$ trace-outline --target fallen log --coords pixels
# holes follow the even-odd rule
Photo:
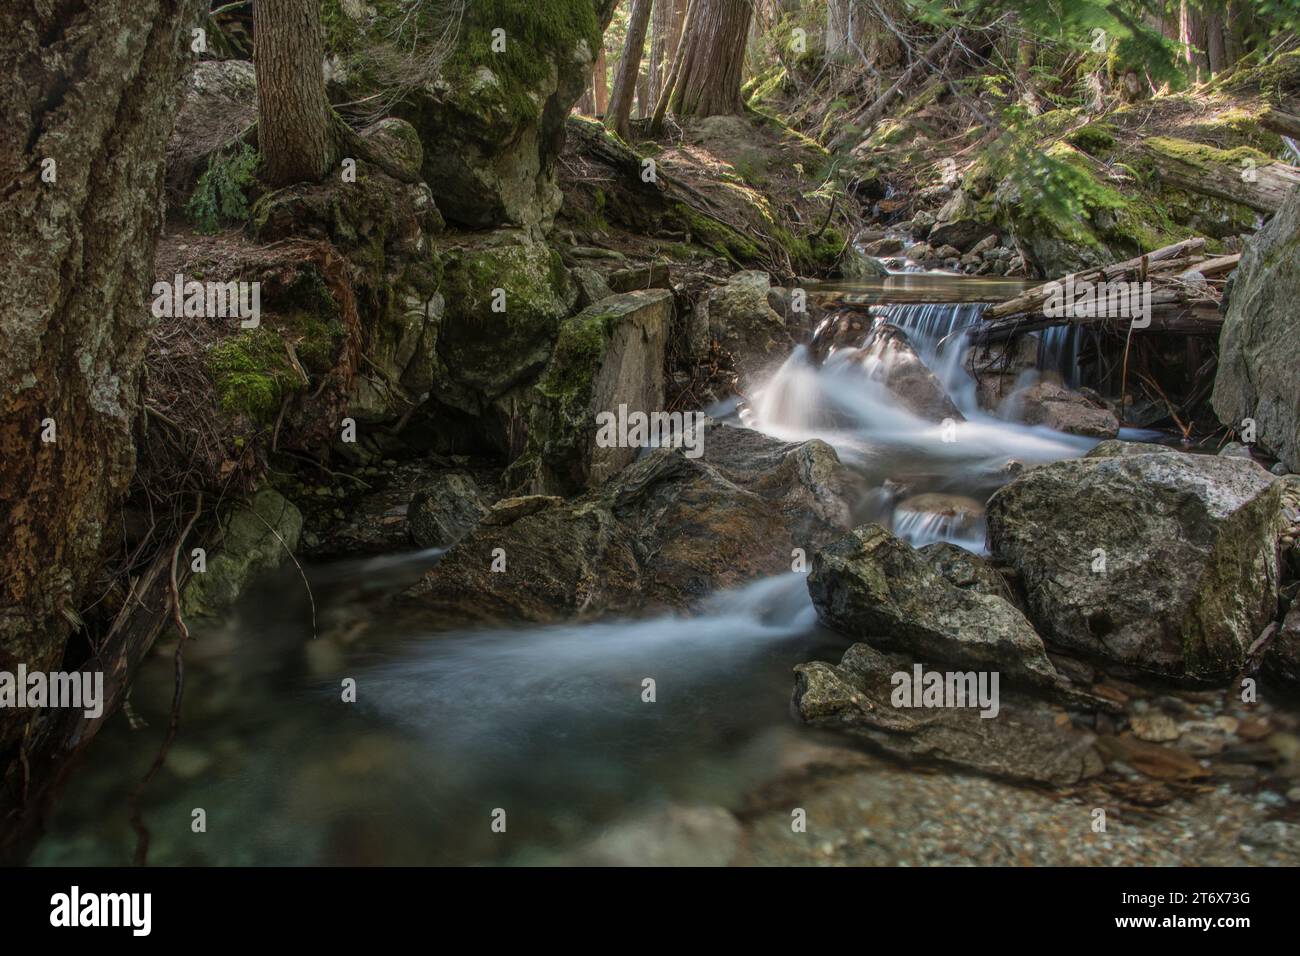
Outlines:
[[[978,346],[1007,340],[1021,334],[1064,325],[1071,325],[1108,331],[1123,335],[1128,331],[1131,321],[1129,317],[1099,316],[1048,317],[1042,314],[1024,313],[995,320],[985,324],[972,334],[971,341]],[[1132,329],[1136,333],[1149,333],[1154,332],[1193,335],[1218,335],[1223,321],[1216,304],[1208,301],[1189,304],[1177,301],[1166,301],[1158,305],[1153,302],[1149,325]]]
[[[1258,119],[1261,126],[1280,135],[1300,139],[1300,115],[1288,113],[1270,106],[1264,108],[1260,113]]]
[[[1265,214],[1275,213],[1292,190],[1300,186],[1300,168],[1267,158],[1250,150],[1220,150],[1206,145],[1162,137],[1151,137],[1144,141],[1142,149],[1151,160],[1160,179],[1174,186],[1208,196],[1233,202]]]
[[[1191,257],[1203,249],[1206,239],[1199,237],[1193,237],[1123,262],[1072,274],[1075,283],[1112,281],[1127,277],[1139,278],[1168,269],[1171,264],[1178,268],[1180,261]],[[986,321],[1013,315],[1039,311],[1048,300],[1059,291],[1059,285],[1072,277],[1067,277],[1032,288],[1011,299],[991,307],[983,314]]]

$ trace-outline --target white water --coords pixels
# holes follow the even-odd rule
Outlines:
[[[917,416],[902,406],[880,379],[881,363],[892,361],[890,350],[873,347],[871,329],[864,330],[860,348],[835,349],[818,365],[808,347],[799,346],[763,386],[755,391],[740,417],[744,424],[785,440],[823,439],[837,449],[843,461],[862,469],[879,487],[875,496],[876,520],[886,519],[900,536],[917,546],[944,539],[975,551],[983,551],[984,526],[946,516],[894,509],[897,496],[886,491],[886,480],[903,481],[910,492],[937,491],[962,494],[982,501],[1020,467],[1081,455],[1097,443],[1093,440],[1004,420],[978,407],[975,381],[963,366],[970,328],[980,321],[983,304],[892,305],[876,310],[876,323],[888,323],[905,331],[917,355],[934,374],[966,421],[939,423]],[[1042,348],[1048,363],[1073,362],[1072,341],[1053,341]]]

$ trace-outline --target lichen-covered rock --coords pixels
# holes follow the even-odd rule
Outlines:
[[[522,380],[541,371],[548,360],[562,319],[570,314],[578,295],[557,252],[515,231],[498,231],[472,245],[445,250],[443,294],[447,307],[437,341],[437,353],[456,388],[442,382],[435,392],[440,399],[471,414],[479,414],[485,401],[498,397]]]
[[[258,574],[274,569],[291,556],[298,546],[303,520],[297,508],[274,489],[265,488],[255,494],[248,504],[235,507],[225,518],[215,546],[208,549],[205,572],[192,574],[185,587],[182,599],[182,611],[185,616],[211,616],[230,606]]]
[[[1246,418],[1254,421],[1256,442],[1279,457],[1292,472],[1300,471],[1300,390],[1296,387],[1300,365],[1300,267],[1300,191],[1294,191],[1272,220],[1249,242],[1231,282],[1227,310],[1220,337],[1219,362],[1211,401],[1220,421],[1236,431],[1244,430]]]
[[[837,667],[820,661],[797,665],[793,705],[802,719],[813,726],[849,732],[900,758],[937,760],[1008,778],[1064,787],[1098,774],[1104,769],[1091,735],[1075,730],[1059,709],[999,685],[997,715],[983,718],[975,707],[894,707],[895,673],[913,674],[913,664],[920,663],[928,670],[941,670],[930,657],[882,653],[860,642],[850,647]]]
[[[708,331],[709,336],[733,356],[742,379],[752,380],[785,359],[793,345],[793,340],[782,317],[770,307],[768,296],[771,283],[766,272],[748,271],[732,275],[726,283],[712,290],[696,304],[696,318]]]
[[[1242,664],[1245,652],[1276,612],[1278,580],[1276,541],[1281,522],[1279,488],[1262,468],[1242,459],[1158,452],[1113,455],[1056,462],[1031,469],[994,494],[988,505],[989,544],[994,558],[1020,573],[1033,621],[1046,638],[1069,648],[1169,675],[1214,679],[1231,675]]]
[[[451,473],[440,476],[413,496],[407,511],[407,522],[411,540],[421,548],[450,547],[476,526],[488,510],[477,485],[469,474]]]
[[[809,591],[820,618],[830,627],[884,649],[905,649],[932,662],[954,665],[963,669],[996,670],[1029,685],[1048,686],[1058,684],[1058,676],[1046,655],[1044,645],[1026,618],[1003,598],[952,585],[931,566],[921,554],[876,524],[858,528],[816,553],[808,581]]]
[[[535,387],[524,454],[512,470],[511,484],[539,493],[570,493],[601,483],[634,460],[640,450],[636,447],[603,446],[597,443],[597,415],[609,414],[626,421],[628,416],[662,414],[664,398],[663,366],[666,342],[673,315],[673,293],[658,288],[609,296],[562,323],[550,361]]]
[[[1003,409],[1004,414],[1013,414],[1026,424],[1043,425],[1056,430],[1091,438],[1112,439],[1118,434],[1119,421],[1111,410],[1079,393],[1052,381],[1040,381],[1013,394]]]

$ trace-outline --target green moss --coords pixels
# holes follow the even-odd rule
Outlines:
[[[673,211],[695,240],[738,265],[752,264],[762,259],[762,252],[757,245],[726,224],[700,213],[685,203],[674,204]]]
[[[1168,137],[1149,137],[1143,142],[1146,147],[1164,156],[1199,167],[1225,165],[1240,168],[1250,161],[1259,164],[1266,164],[1272,161],[1270,157],[1256,149],[1246,146],[1226,150],[1187,140]]]
[[[269,423],[277,413],[283,397],[303,384],[300,377],[290,363],[284,341],[275,330],[265,327],[242,331],[216,345],[207,355],[208,367],[216,385],[219,405],[225,412],[243,415],[260,424]]]
[[[550,363],[536,386],[540,393],[566,407],[587,408],[590,403],[592,385],[596,368],[604,356],[608,342],[620,318],[619,314],[592,309],[565,321],[561,326]]]
[[[1113,127],[1103,122],[1093,122],[1073,132],[1066,137],[1066,141],[1084,152],[1094,156],[1100,156],[1113,148],[1116,142]]]
[[[531,122],[541,106],[527,91],[543,85],[549,76],[549,59],[538,51],[553,51],[566,58],[583,42],[593,55],[602,40],[600,29],[591,0],[530,0],[526,4],[513,0],[476,0],[467,7],[457,46],[443,69],[457,97],[474,103],[479,110],[501,111],[511,122]],[[492,50],[494,29],[505,30],[506,46],[500,53]],[[487,82],[480,70],[489,70],[496,82]]]

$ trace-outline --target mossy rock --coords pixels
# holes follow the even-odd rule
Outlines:
[[[438,355],[456,382],[490,400],[505,393],[510,387],[542,368],[549,357],[562,319],[573,310],[578,294],[557,251],[522,234],[503,231],[491,234],[483,244],[446,250],[443,290],[447,308],[437,342]]]
[[[263,488],[245,505],[236,506],[225,516],[217,546],[209,551],[206,561],[206,571],[192,574],[185,587],[182,598],[183,617],[211,617],[228,608],[259,574],[275,569],[297,549],[303,522],[301,514],[293,504],[271,488]]]

